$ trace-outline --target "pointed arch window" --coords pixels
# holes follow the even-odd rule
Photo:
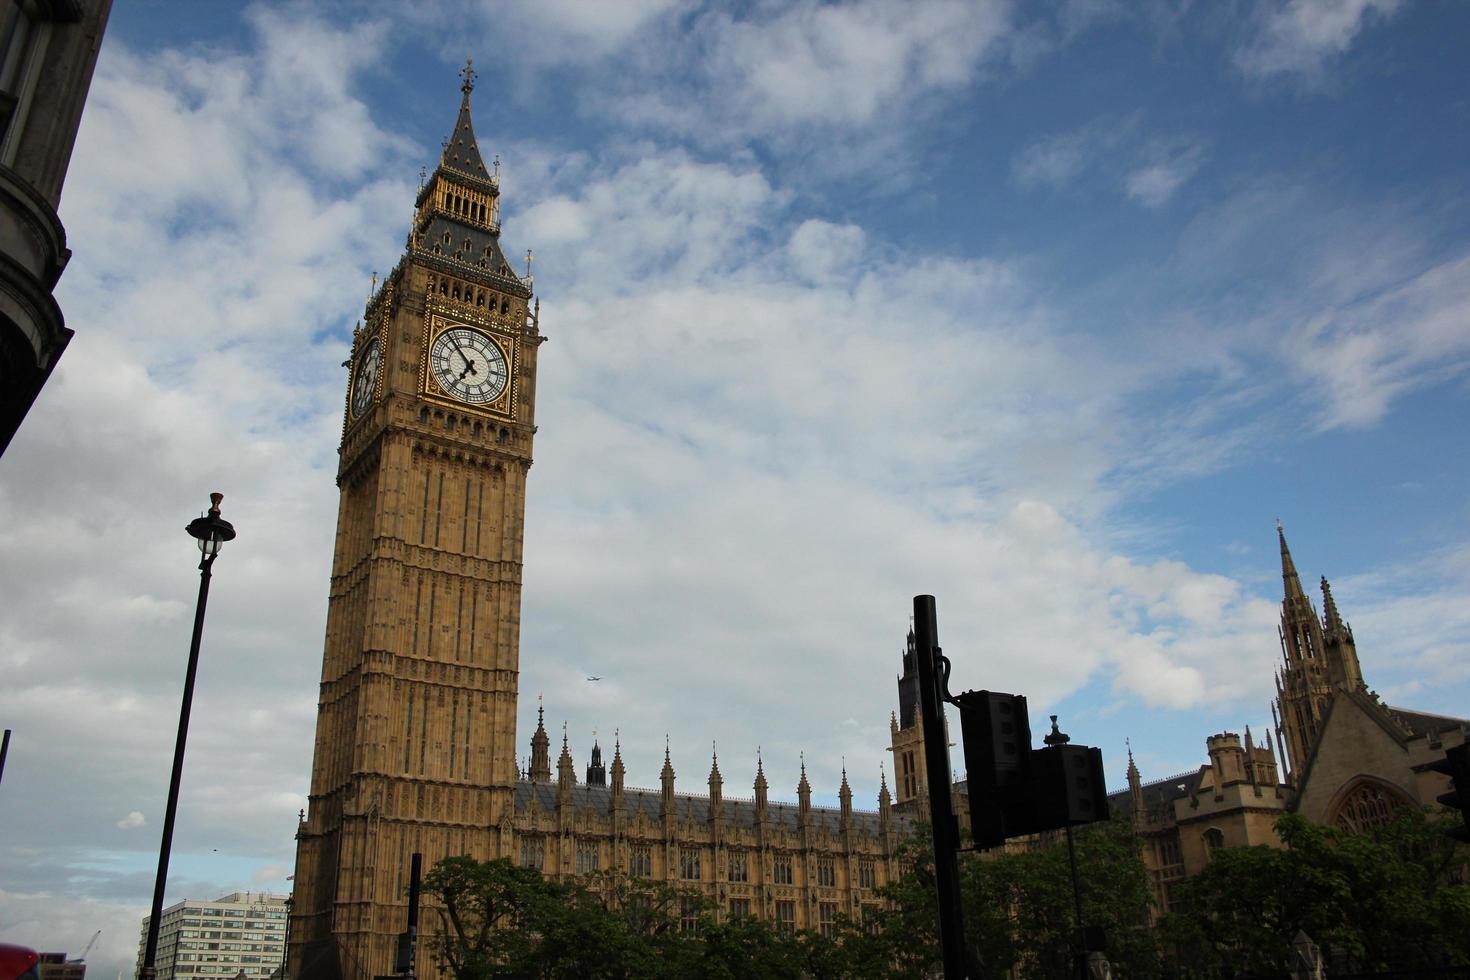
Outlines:
[[[1393,821],[1404,801],[1394,793],[1375,783],[1364,782],[1348,793],[1339,806],[1330,824],[1357,833],[1362,833],[1376,827],[1385,825]]]

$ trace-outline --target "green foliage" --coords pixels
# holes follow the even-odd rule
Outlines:
[[[1464,884],[1465,858],[1436,821],[1411,811],[1396,822],[1363,835],[1323,828],[1288,814],[1276,824],[1285,846],[1219,849],[1204,872],[1176,890],[1173,911],[1155,929],[1149,926],[1151,891],[1137,836],[1124,818],[1074,831],[1084,922],[1104,928],[1114,975],[1135,978],[1213,978],[1284,970],[1296,932],[1304,931],[1324,949],[1366,969],[1470,963],[1470,885]],[[745,916],[717,923],[697,891],[660,881],[606,872],[557,882],[503,860],[481,863],[458,857],[437,864],[424,883],[441,927],[424,945],[459,980],[512,976],[544,978],[770,978],[774,980],[914,980],[939,975],[941,964],[932,840],[922,826],[900,846],[901,875],[878,890],[885,905],[862,923],[839,919],[834,936],[784,930]],[[961,882],[968,944],[987,975],[1049,979],[1070,974],[1076,919],[1067,846],[1059,834],[1043,846],[1016,853],[961,856]],[[697,917],[697,929],[679,926]]]
[[[1470,963],[1470,885],[1463,883],[1464,857],[1445,833],[1446,822],[1406,808],[1393,823],[1360,834],[1315,825],[1294,814],[1285,815],[1275,824],[1285,849],[1260,846],[1217,850],[1208,868],[1176,890],[1173,912],[1162,922],[1160,931],[1183,975],[1206,977],[1279,970],[1289,962],[1291,942],[1300,929],[1330,956],[1344,959],[1358,969],[1377,970]]]

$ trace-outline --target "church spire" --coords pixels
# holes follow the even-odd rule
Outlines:
[[[1298,599],[1305,600],[1305,596],[1285,538],[1283,525],[1278,520],[1277,525],[1280,549],[1285,598],[1289,602]]]
[[[461,70],[462,84],[462,99],[454,130],[445,143],[441,155],[440,166],[487,182],[491,181],[491,175],[486,168],[479,150],[472,125],[471,96],[477,74],[473,68],[472,59],[468,59],[465,68]]]

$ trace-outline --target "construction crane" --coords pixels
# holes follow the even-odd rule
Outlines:
[[[67,961],[69,963],[79,963],[84,962],[86,957],[97,940],[100,936],[102,930],[98,929],[90,940],[86,945],[78,956]]]

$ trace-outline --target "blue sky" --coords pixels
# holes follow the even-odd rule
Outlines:
[[[592,737],[620,733],[631,784],[654,785],[667,732],[682,790],[702,787],[713,740],[731,793],[752,778],[757,745],[775,790],[792,795],[803,750],[817,796],[833,800],[844,759],[858,802],[873,806],[912,595],[933,592],[957,686],[1022,691],[1121,774],[1127,737],[1148,779],[1197,767],[1207,734],[1268,723],[1280,582],[1273,521],[1283,520],[1304,580],[1326,574],[1357,635],[1365,676],[1391,703],[1463,716],[1470,691],[1470,538],[1463,428],[1470,354],[1468,7],[1382,0],[1247,0],[1225,3],[571,3],[120,5],[113,13],[60,208],[75,255],[57,293],[78,336],[0,466],[0,568],[17,593],[0,615],[1,715],[17,732],[0,801],[0,937],[73,950],[107,922],[93,962],[107,976],[131,956],[150,881],[196,573],[179,529],[217,488],[241,534],[217,566],[169,900],[286,885],[296,810],[305,803],[331,546],[347,342],[373,274],[398,261],[420,167],[432,167],[458,106],[458,67],[476,58],[475,123],[484,154],[501,156],[506,253],[532,249],[545,333],[527,521],[519,753],[526,754],[538,693],[583,765]]]

